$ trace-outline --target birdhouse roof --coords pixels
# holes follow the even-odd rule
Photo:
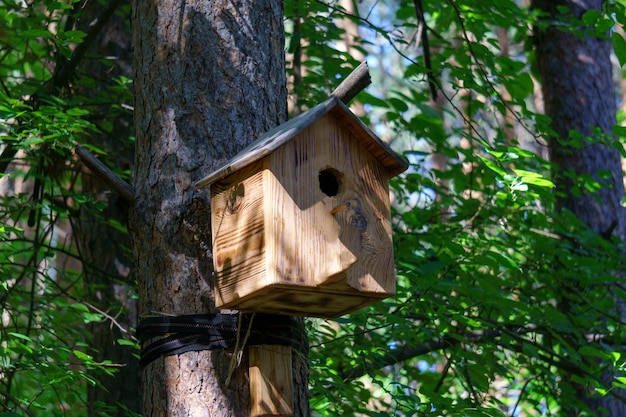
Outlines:
[[[195,186],[199,188],[213,183],[261,159],[292,139],[325,114],[330,113],[335,117],[356,136],[361,144],[374,156],[381,162],[388,172],[390,177],[397,175],[407,169],[407,163],[376,135],[335,96],[330,98],[305,112],[265,133],[218,169],[197,182]]]

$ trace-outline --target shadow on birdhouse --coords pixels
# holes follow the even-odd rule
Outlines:
[[[219,169],[197,183],[197,187],[211,186],[211,203],[216,306],[220,308],[304,316],[337,317],[395,294],[395,278],[390,214],[389,179],[407,169],[406,163],[375,135],[337,98],[332,97],[319,105],[266,133]]]

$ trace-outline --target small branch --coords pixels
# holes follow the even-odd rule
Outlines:
[[[136,342],[138,340],[135,336],[131,334],[131,332],[120,324],[117,320],[117,318],[98,308],[92,304],[84,301],[80,301],[88,307],[92,309],[103,316],[107,319],[111,321],[111,325],[113,325],[119,329],[121,333],[126,334],[130,336],[132,340]]]
[[[76,153],[81,159],[84,165],[88,167],[92,171],[127,202],[131,205],[134,205],[135,201],[134,191],[132,187],[118,176],[86,149],[79,145],[75,149]]]
[[[538,375],[534,375],[527,380],[525,382],[519,393],[517,400],[511,413],[512,416],[516,415],[516,412],[522,400],[527,387],[528,387],[529,383],[538,378]]]
[[[54,88],[60,88],[70,81],[75,72],[76,68],[91,45],[120,5],[122,4],[123,0],[112,0],[106,7],[104,11],[100,12],[98,19],[91,25],[83,41],[76,46],[69,60],[65,64],[55,69],[55,73],[52,80]]]
[[[450,369],[452,364],[452,360],[450,356],[450,358],[446,357],[446,362],[440,376],[439,380],[436,385],[433,392],[438,393],[446,378]]]
[[[13,403],[28,416],[31,417],[36,417],[35,414],[26,407],[16,398],[12,396],[7,392],[3,391],[0,391],[0,396],[4,397],[9,401]]]
[[[421,345],[415,346],[407,346],[393,350],[384,355],[377,364],[373,364],[375,368],[380,368],[391,365],[419,356],[459,344],[460,340],[449,336],[445,336],[438,340],[431,340]],[[342,380],[353,380],[367,374],[369,370],[372,366],[359,365],[351,369],[344,371],[339,374]]]
[[[18,149],[12,142],[7,142],[5,147],[0,156],[0,173],[6,173],[9,165],[14,159]]]
[[[427,73],[426,73],[433,101],[436,101],[437,97],[437,85],[433,71],[430,55],[430,50],[427,31],[428,28],[424,16],[424,12],[421,0],[414,0],[414,5],[418,21],[422,27],[421,34],[421,39],[423,51],[424,66],[425,66]]]
[[[330,95],[338,98],[345,104],[351,101],[356,95],[367,87],[371,83],[371,79],[368,68],[367,62],[364,61],[345,78],[341,83]]]

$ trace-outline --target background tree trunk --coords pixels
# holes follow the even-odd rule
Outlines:
[[[89,295],[89,301],[115,318],[115,324],[108,320],[90,324],[94,360],[100,362],[106,360],[122,365],[113,376],[103,375],[96,376],[100,384],[88,387],[89,416],[99,415],[97,402],[109,406],[122,405],[129,410],[137,413],[141,411],[140,371],[135,349],[116,343],[119,338],[130,338],[137,323],[137,309],[136,290],[131,273],[132,263],[129,236],[106,222],[112,220],[123,225],[127,223],[128,204],[90,171],[84,170],[81,182],[82,192],[95,197],[98,201],[108,203],[101,213],[93,207],[83,208],[76,222],[74,231],[80,248],[86,282],[93,291]],[[91,44],[88,54],[92,56],[107,56],[109,60],[89,59],[82,61],[78,70],[93,79],[93,83],[78,83],[75,88],[77,94],[93,97],[111,91],[118,76],[131,77],[131,35],[127,15],[112,12],[105,25]],[[126,170],[130,169],[133,157],[132,143],[129,139],[132,135],[132,112],[116,111],[107,103],[96,110],[91,120],[100,127],[112,122],[110,130],[92,134],[89,139],[92,144],[106,150],[115,167]],[[90,24],[105,14],[113,2],[105,4],[97,1],[90,1],[83,4],[75,27],[88,33]],[[128,413],[121,406],[107,412],[112,416],[124,416]],[[112,92],[108,102],[115,103],[120,100],[120,96],[112,97]],[[117,11],[122,8],[122,4],[118,4]]]
[[[550,158],[555,167],[554,178],[557,189],[557,209],[570,211],[597,233],[606,238],[615,236],[626,242],[626,216],[621,204],[624,194],[623,175],[617,141],[613,136],[612,129],[616,122],[616,104],[610,61],[611,45],[607,40],[591,35],[582,37],[563,29],[571,25],[572,19],[580,19],[584,12],[593,9],[601,11],[604,2],[599,0],[571,1],[533,0],[533,6],[549,13],[551,24],[543,30],[537,30],[535,39],[538,69],[541,77],[546,114],[551,117],[555,136],[549,138]],[[612,416],[626,415],[626,404],[610,395],[600,397],[580,388],[581,398],[600,415],[603,411]],[[594,180],[604,185],[600,190],[592,192],[586,190],[577,180],[589,176]],[[626,321],[626,308],[616,299],[616,313]],[[569,8],[571,14],[563,14],[556,9],[563,6]],[[609,384],[613,376],[607,374],[605,378]],[[568,404],[565,400],[562,406],[567,411]],[[571,135],[572,131],[578,132],[581,136]]]
[[[208,189],[194,189],[194,183],[270,128],[287,119],[282,0],[204,0],[176,2],[161,0],[136,0],[133,7],[136,152],[135,186],[137,199],[130,221],[140,292],[140,318],[157,315],[182,315],[214,312],[211,275],[212,271],[209,200]],[[250,408],[249,401],[246,356],[232,376],[230,386],[226,385],[232,351],[206,350],[159,358],[143,370],[144,415],[247,416]],[[299,382],[295,387],[297,415],[307,415],[305,354],[295,353],[298,366],[294,373]]]

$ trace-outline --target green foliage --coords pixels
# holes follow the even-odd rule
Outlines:
[[[96,97],[81,96],[73,83],[87,85],[95,82],[77,70],[79,46],[87,34],[72,27],[83,6],[79,1],[24,1],[0,0],[0,159],[2,188],[0,199],[0,414],[15,416],[38,415],[85,416],[88,409],[87,387],[99,385],[99,377],[112,374],[119,366],[108,359],[96,360],[97,349],[92,346],[91,325],[112,318],[88,301],[97,288],[87,285],[82,267],[80,246],[73,240],[72,228],[79,214],[85,215],[92,211],[101,216],[106,203],[82,192],[82,177],[73,150],[76,144],[86,142],[93,135],[107,129],[106,125],[97,125],[99,106],[115,97],[117,111],[129,95],[124,79],[110,91],[103,91]]]
[[[535,112],[533,100],[535,85],[532,71],[531,26],[540,23],[537,13],[512,2],[424,2],[430,44],[431,64],[443,99],[434,104],[430,99],[422,53],[411,40],[417,21],[413,2],[386,2],[379,8],[366,1],[361,8],[363,18],[347,17],[360,24],[366,50],[376,56],[375,44],[392,57],[371,66],[374,73],[385,72],[386,88],[377,90],[376,84],[358,96],[378,130],[384,123],[398,138],[392,145],[404,147],[412,168],[392,183],[395,197],[394,238],[398,280],[398,296],[338,320],[311,321],[312,405],[316,415],[444,415],[448,416],[563,415],[562,403],[585,411],[587,406],[575,393],[575,384],[583,384],[602,395],[609,395],[624,382],[621,376],[610,382],[604,376],[623,367],[623,353],[614,351],[614,342],[624,337],[615,309],[614,285],[623,269],[621,244],[599,237],[567,212],[554,217],[554,188],[542,138],[552,133],[547,118]],[[611,10],[585,14],[583,24],[593,27],[593,34],[606,33],[611,13],[624,8],[620,3]],[[579,188],[593,192],[602,186],[591,178],[580,177]],[[619,58],[622,38],[612,35]],[[581,137],[578,143],[584,146],[590,139]]]

